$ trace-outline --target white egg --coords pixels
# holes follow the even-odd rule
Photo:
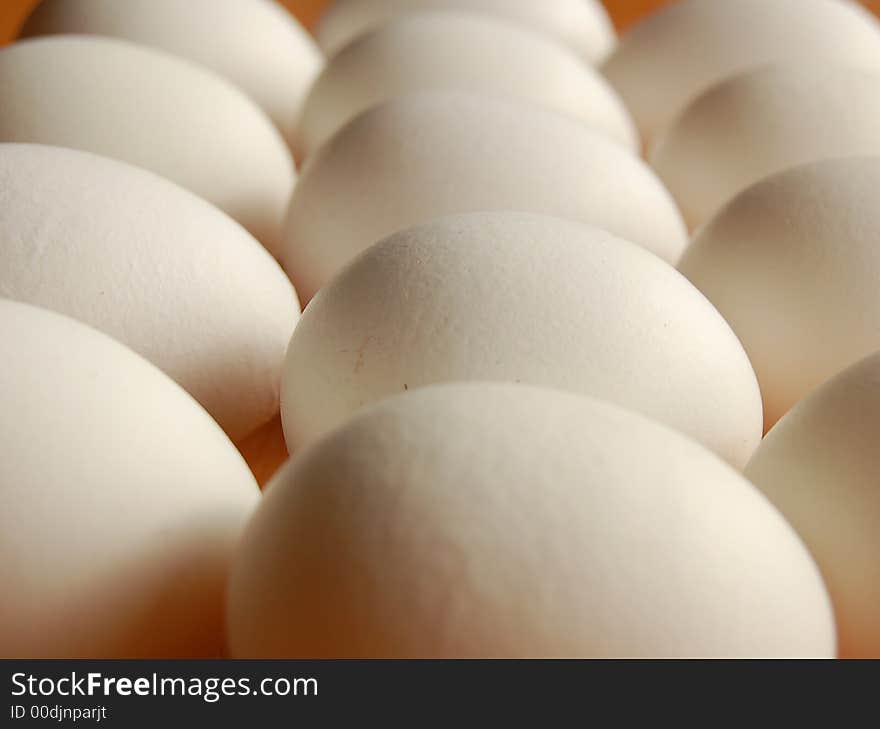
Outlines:
[[[619,98],[604,78],[564,47],[543,36],[516,25],[472,13],[454,12],[421,12],[404,15],[359,38],[334,57],[316,81],[307,98],[298,130],[297,155],[306,157],[357,114],[381,102],[409,93],[431,89],[455,89],[517,98],[568,113],[635,152],[640,146],[633,122]]]
[[[817,61],[880,71],[880,26],[871,14],[856,3],[837,0],[684,0],[670,4],[633,27],[621,38],[618,48],[606,61],[602,70],[618,90],[634,116],[644,138],[649,142],[691,100],[714,84],[738,73],[772,63],[808,64]]]
[[[520,213],[480,213],[438,220],[397,234],[370,248],[319,294],[306,310],[289,344],[282,380],[282,419],[290,451],[341,423],[362,405],[395,393],[434,383],[467,380],[496,380],[553,386],[610,400],[642,412],[693,436],[734,464],[742,467],[758,443],[762,432],[760,396],[755,376],[739,341],[709,302],[669,265],[639,247],[597,229],[559,219]]]
[[[676,261],[687,243],[687,231],[672,198],[647,165],[627,151],[572,118],[533,105],[452,92],[428,92],[398,98],[362,114],[343,129],[310,159],[296,188],[288,214],[282,261],[304,303],[358,253],[379,239],[402,228],[444,215],[485,210],[523,210],[554,215],[597,225],[649,249],[670,261]]]
[[[825,579],[836,614],[841,657],[849,658],[880,658],[880,625],[877,614],[880,603],[880,459],[880,353],[875,353],[833,378],[792,409],[769,433],[746,468],[746,475],[767,495],[794,527],[814,555]]]
[[[0,503],[0,585],[0,657],[218,657],[223,649],[223,602],[229,564],[243,525],[258,502],[259,492],[249,470],[227,437],[201,407],[160,371],[112,339],[66,317],[20,303],[0,299]]]
[[[708,220],[736,194],[764,177],[807,162],[845,156],[880,154],[880,75],[841,67],[775,66],[737,76],[714,87],[693,101],[659,139],[650,157],[651,163],[676,199],[689,226],[694,230]]]
[[[302,452],[275,478],[247,530],[232,570],[228,608],[229,645],[233,657],[472,657],[833,656],[836,647],[833,615],[817,568],[789,525],[741,475],[690,439],[623,409],[566,393],[525,386],[476,384],[436,386],[381,402]]]
[[[739,195],[699,233],[678,267],[717,307],[741,340],[756,371],[763,395],[766,429],[770,427],[801,398],[844,367],[880,348],[880,245],[880,157],[829,160],[802,166],[766,179]]]
[[[276,128],[253,100],[219,76],[196,65],[162,52],[124,41],[88,36],[54,36],[23,41],[0,50],[0,142],[28,142],[70,147],[114,158],[154,171],[201,196],[237,220],[275,254],[278,250],[282,223],[295,175],[290,153]]]
[[[294,127],[305,94],[323,64],[322,55],[312,39],[293,17],[272,0],[124,0],[42,0],[27,20],[21,32],[23,37],[56,34],[78,34],[110,36],[158,48],[208,67],[238,86],[261,106],[288,140],[292,140]]]
[[[336,0],[320,20],[315,32],[319,45],[331,56],[356,37],[402,14],[429,9],[453,9],[499,17],[527,26],[545,33],[571,48],[585,61],[593,63],[599,62],[613,50],[616,42],[615,32],[607,13],[599,0],[555,0],[549,3],[532,0]]]
[[[88,153],[39,145],[0,144],[0,296],[48,308],[81,320],[123,342],[162,369],[198,400],[234,439],[242,438],[277,413],[281,366],[289,337],[299,317],[299,304],[291,284],[273,258],[242,227],[200,198],[146,171]]]

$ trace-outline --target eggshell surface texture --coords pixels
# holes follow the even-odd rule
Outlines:
[[[757,373],[763,396],[766,429],[771,427],[790,407],[831,376],[880,347],[880,246],[880,157],[830,160],[798,167],[760,182],[737,197],[696,237],[679,268],[717,307],[741,340]]]
[[[200,198],[146,171],[88,153],[39,145],[0,144],[0,296],[42,306],[81,320],[123,342],[162,369],[198,400],[234,439],[242,437],[270,419],[278,410],[281,366],[288,341],[299,315],[299,303],[287,277],[268,253],[242,227]]]
[[[231,556],[243,526],[258,500],[258,489],[243,460],[219,427],[188,395],[153,366],[107,336],[65,317],[20,303],[0,299],[0,502],[0,579],[4,588],[0,609],[0,654],[4,657],[218,657],[223,649],[223,594]]]
[[[21,29],[24,37],[57,34],[82,34],[114,37],[161,49],[209,68],[238,86],[259,104],[288,139],[293,139],[293,130],[304,95],[323,64],[322,54],[310,37],[291,15],[275,2],[266,0],[128,0],[42,0]]]
[[[419,657],[832,656],[835,648],[833,617],[818,571],[801,542],[775,509],[739,474],[690,439],[623,409],[566,393],[525,386],[474,384],[437,386],[382,401],[306,450],[277,476],[248,527],[231,576],[228,620],[231,654],[236,657]]]
[[[274,254],[278,248],[281,225],[294,180],[293,164],[283,139],[263,111],[238,89],[210,71],[162,52],[114,39],[80,36],[57,36],[23,41],[0,50],[0,142],[31,142],[74,148],[125,161],[152,171],[175,182],[214,204],[244,226]]]
[[[676,261],[687,243],[687,231],[670,195],[647,166],[625,150],[572,118],[530,105],[460,93],[428,92],[399,98],[361,114],[316,153],[304,169],[288,212],[282,261],[304,303],[352,258],[376,241],[400,229],[443,215],[490,210],[521,210],[555,215],[597,225],[643,246],[670,261]]]
[[[772,500],[802,537],[820,566],[836,612],[841,657],[849,658],[880,658],[880,625],[877,620],[880,601],[880,531],[880,452],[877,447],[880,428],[880,353],[876,353],[844,371],[802,401],[771,430],[748,465],[746,475]]]
[[[397,234],[369,249],[318,295],[304,313],[288,347],[282,379],[282,416],[290,451],[350,417],[362,405],[399,392],[434,383],[467,380],[495,380],[546,385],[600,397],[633,408],[692,435],[735,465],[743,466],[761,437],[761,403],[755,376],[738,340],[716,310],[674,269],[639,247],[594,228],[549,217],[515,213],[484,213],[438,220]]]
[[[880,114],[880,75],[835,67],[770,67],[733,78],[711,89],[692,103],[659,140],[651,156],[651,163],[675,197],[691,229],[706,222],[736,194],[764,177],[800,164],[836,157],[880,154],[880,136],[877,131]]]
[[[739,73],[773,63],[807,64],[815,62],[868,69],[880,70],[880,26],[872,15],[856,3],[826,0],[685,0],[673,3],[642,20],[622,37],[616,50],[604,63],[602,70],[620,93],[635,118],[642,136],[647,140],[653,139],[687,103],[714,84]]]
[[[517,98],[570,114],[635,152],[640,146],[632,120],[619,98],[602,76],[561,45],[528,29],[487,16],[458,12],[422,12],[405,15],[356,40],[333,58],[308,95],[298,133],[297,155],[307,156],[354,116],[376,104],[408,93],[430,89],[456,89]]]
[[[493,16],[524,25],[549,35],[572,49],[586,62],[595,63],[606,57],[617,43],[613,27],[604,6],[597,0],[555,0],[549,4],[530,0],[336,0],[320,21],[315,32],[319,44],[330,57],[354,38],[400,15],[416,11],[437,9],[448,10],[452,9]]]

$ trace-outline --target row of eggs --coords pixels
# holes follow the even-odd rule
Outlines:
[[[819,571],[791,526],[739,473],[692,440],[623,408],[556,390],[490,383],[436,385],[382,400],[303,450],[274,480],[238,546],[236,540],[258,502],[258,490],[245,464],[213,420],[158,370],[115,341],[71,319],[17,302],[1,301],[0,331],[7,346],[0,389],[9,412],[2,423],[4,504],[2,515],[4,596],[0,640],[5,655],[217,655],[224,650],[224,624],[232,656],[765,655],[834,655],[873,655],[876,651],[876,423],[880,413],[880,356],[872,356],[841,374],[798,405],[766,438],[745,470],[808,541],[833,597],[839,635]],[[223,606],[230,560],[233,564],[226,617]]]
[[[551,386],[624,405],[684,432],[741,469],[769,426],[827,377],[877,348],[877,206],[880,158],[825,159],[876,153],[873,76],[845,65],[880,66],[880,31],[849,4],[818,0],[786,44],[719,44],[716,60],[692,79],[674,68],[712,41],[711,30],[748,12],[782,28],[785,0],[729,14],[729,2],[685,2],[636,29],[603,64],[617,91],[563,47],[515,26],[464,13],[412,14],[378,28],[338,53],[306,94],[320,63],[304,35],[269,3],[239,2],[251,24],[266,7],[265,31],[296,39],[301,95],[282,73],[251,76],[287,85],[260,95],[230,68],[219,69],[258,100],[284,136],[251,100],[202,68],[139,46],[93,37],[34,38],[0,53],[0,157],[1,296],[57,310],[107,332],[157,365],[195,397],[235,440],[275,414],[280,380],[285,437],[298,458],[276,478],[238,553],[229,600],[229,645],[236,655],[831,654],[836,640],[822,581],[792,530],[729,467],[676,434],[628,412],[549,390],[498,385],[423,386],[461,380],[495,380]],[[0,481],[13,484],[2,530],[16,557],[1,566],[13,591],[0,640],[3,654],[208,654],[222,650],[224,578],[237,533],[257,501],[252,477],[211,420],[154,369],[97,333],[26,305],[3,303],[7,466]],[[861,417],[836,422],[823,463],[812,467],[803,446],[857,390],[876,394],[878,362],[870,359],[803,402],[760,447],[747,472],[783,510],[813,551],[835,603],[841,653],[876,652],[876,496],[870,401],[856,399]],[[48,0],[26,25],[25,34],[105,33],[190,55],[194,30],[181,21],[180,3],[146,3],[129,17],[94,3]],[[686,224],[658,176],[632,153],[639,144],[621,95],[649,141],[674,94],[655,99],[663,84],[699,85],[784,49],[793,54],[830,22],[853,38],[832,68],[773,67],[735,76],[697,98],[651,145],[651,160],[685,212]],[[324,21],[327,46],[382,20],[396,3],[339,2]],[[583,56],[601,59],[603,34],[577,36],[578,23],[553,24]],[[197,62],[254,59],[255,49],[217,55],[214,36]],[[676,273],[691,228],[744,187],[687,249]],[[819,514],[791,479],[799,478],[830,498]],[[307,164],[287,206],[296,173],[283,138]],[[271,102],[296,96],[303,110],[272,111]],[[322,488],[311,502],[297,497],[314,482]],[[496,48],[475,78],[472,62]],[[254,237],[282,261],[291,281]],[[312,303],[299,322],[298,297]],[[838,94],[859,101],[829,107]]]

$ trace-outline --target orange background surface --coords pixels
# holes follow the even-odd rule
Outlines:
[[[280,417],[275,419],[238,445],[262,487],[287,456],[280,425]],[[671,0],[603,0],[618,30],[622,31],[650,11],[667,3]],[[0,46],[12,41],[32,8],[38,4],[39,0],[0,0]],[[286,7],[308,28],[313,27],[323,8],[329,4],[330,0],[278,0]],[[862,4],[880,16],[880,0],[862,0]]]

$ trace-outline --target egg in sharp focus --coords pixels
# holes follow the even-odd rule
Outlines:
[[[800,534],[821,569],[835,609],[841,658],[867,658],[880,656],[880,625],[877,620],[880,595],[880,452],[877,447],[880,430],[880,351],[858,362],[811,393],[774,426],[748,464],[745,475],[761,489]]]
[[[245,521],[258,502],[259,490],[244,461],[220,428],[193,399],[152,365],[107,336],[66,317],[21,303],[0,299],[0,502],[0,584],[0,656],[22,658],[216,657],[223,653],[223,602],[229,564]]]
[[[297,156],[306,157],[359,113],[379,103],[411,92],[432,89],[460,89],[493,96],[510,96],[570,114],[636,153],[641,147],[632,120],[617,95],[604,78],[565,47],[529,29],[495,18],[466,12],[423,12],[405,14],[360,37],[332,58],[309,92],[298,128]]]
[[[273,254],[278,253],[283,219],[295,177],[291,155],[279,132],[261,109],[239,89],[208,70],[163,52],[124,41],[91,36],[51,36],[21,41],[0,50],[0,142],[36,143],[74,148],[113,158],[153,171],[206,199],[243,225]]]
[[[390,395],[434,383],[467,380],[495,380],[553,386],[606,399],[628,406],[690,434],[737,466],[743,465],[759,442],[762,431],[761,400],[755,375],[738,339],[712,305],[675,269],[640,247],[598,229],[551,217],[509,212],[471,214],[440,219],[397,233],[368,249],[317,295],[304,313],[292,337],[283,369],[281,401],[285,436],[291,452],[350,417],[361,406]]]
[[[21,31],[23,37],[63,34],[95,35],[113,37],[161,49],[209,68],[238,86],[259,104],[290,142],[304,95],[323,64],[323,56],[311,38],[295,19],[275,2],[258,0],[123,0],[42,0],[27,19]]]
[[[357,254],[382,237],[408,226],[443,215],[489,210],[520,210],[555,215],[596,225],[643,246],[674,263],[687,244],[687,232],[675,203],[651,170],[634,155],[570,117],[529,104],[459,92],[435,91],[402,96],[361,114],[324,145],[307,163],[292,198],[286,223],[282,262],[304,303]]]
[[[834,623],[826,591],[808,551],[776,510],[737,472],[691,440],[626,410],[566,393],[517,385],[473,384],[435,386],[382,401],[307,448],[273,480],[243,539],[230,579],[228,630],[231,655],[238,658],[483,657],[834,656]]]
[[[836,0],[683,0],[671,3],[643,19],[624,34],[616,50],[602,65],[602,70],[621,95],[636,120],[640,133],[649,145],[690,101],[712,86],[734,75],[766,65],[784,63],[795,65],[820,63],[880,71],[880,25],[870,13],[856,3]]]
[[[54,310],[90,324],[124,343],[161,368],[198,400],[234,439],[243,438],[278,412],[281,367],[287,343],[301,311],[294,289],[276,261],[240,225],[195,195],[149,172],[116,161],[73,150],[39,145],[0,144],[0,295]]]
[[[551,3],[543,3],[532,0],[335,0],[321,18],[315,30],[318,42],[328,56],[332,56],[356,37],[398,16],[409,12],[428,9],[454,9],[503,18],[543,32],[569,47],[587,62],[595,63],[601,61],[615,47],[616,39],[613,27],[602,3],[597,0],[555,0]]]

